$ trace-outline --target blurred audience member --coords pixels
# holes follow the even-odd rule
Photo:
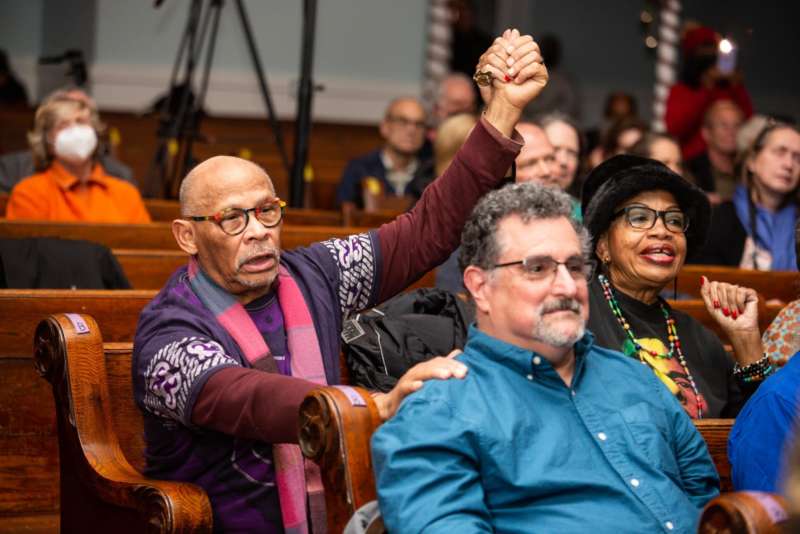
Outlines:
[[[20,219],[130,223],[145,223],[151,221],[137,188],[127,182],[108,175],[97,161],[98,138],[104,127],[96,110],[84,101],[65,96],[52,98],[38,108],[35,115],[34,128],[28,135],[35,167],[42,171],[19,182],[13,189],[5,213],[8,219]]]
[[[569,186],[571,180],[567,173],[557,160],[555,150],[544,131],[537,123],[527,122],[519,122],[516,126],[517,132],[522,136],[524,144],[515,161],[515,183],[521,183],[532,182],[554,187],[564,190]],[[459,248],[436,270],[436,287],[455,293],[464,292],[462,272],[458,264]],[[582,222],[580,202],[571,196],[572,202],[572,217],[578,221]]]
[[[735,175],[735,164],[737,153],[737,133],[744,120],[743,113],[735,102],[725,99],[714,102],[707,110],[701,130],[701,135],[707,147],[704,152],[687,162],[687,167],[697,185],[709,193],[709,198],[714,205],[731,199],[738,181]]]
[[[474,114],[468,113],[459,113],[445,119],[440,125],[437,130],[436,139],[433,146],[434,154],[434,171],[436,176],[440,176],[448,166],[474,127],[478,119]]]
[[[604,118],[608,127],[621,119],[627,117],[638,117],[638,106],[635,97],[628,93],[617,91],[609,94],[606,98],[604,109]]]
[[[598,161],[602,161],[601,151],[598,147],[612,126],[625,117],[638,117],[638,108],[636,100],[633,95],[619,91],[615,91],[607,95],[604,103],[602,123],[596,128],[589,129],[585,132],[586,142],[585,150],[588,155],[594,152],[599,155],[594,158]]]
[[[766,270],[797,270],[795,247],[795,226],[798,219],[798,192],[800,181],[800,131],[794,126],[776,122],[764,129],[744,156],[742,163],[742,184],[736,187],[732,201],[722,203],[714,208],[708,242],[695,259],[696,263],[736,266],[743,268]]]
[[[442,80],[437,93],[437,99],[434,105],[433,115],[437,126],[443,121],[449,117],[461,113],[475,113],[476,109],[477,95],[474,83],[471,78],[462,73],[459,72],[450,74]]]
[[[10,67],[7,54],[4,50],[0,50],[0,108],[28,108],[28,97],[27,92],[24,86],[15,76]]]
[[[579,101],[578,94],[570,77],[560,68],[562,52],[562,45],[558,37],[552,34],[547,34],[538,41],[543,58],[548,69],[549,77],[547,85],[538,98],[530,103],[524,112],[524,117],[529,120],[549,112],[559,111],[574,117],[580,117]]]
[[[638,142],[632,146],[628,153],[637,156],[653,159],[662,163],[667,166],[670,170],[679,175],[684,176],[684,167],[682,158],[680,148],[675,138],[667,134],[663,134],[652,132],[646,132]]]
[[[737,133],[736,138],[737,154],[742,155],[751,147],[758,136],[770,123],[772,119],[766,115],[756,114],[745,121],[740,127]]]
[[[434,153],[434,164],[436,176],[440,176],[450,163],[461,146],[463,144],[477,122],[477,117],[471,114],[463,113],[451,117],[442,122],[437,131],[433,149]],[[458,263],[459,249],[456,249],[447,260],[436,269],[435,286],[455,294],[464,291],[462,276]]]
[[[589,157],[589,162],[590,168],[594,168],[604,161],[616,155],[625,153],[639,141],[648,129],[647,125],[642,120],[635,116],[624,116],[617,120],[605,133],[600,145],[593,150]]]
[[[670,90],[666,105],[665,120],[668,131],[679,140],[685,161],[701,155],[706,145],[701,132],[705,115],[710,106],[717,100],[726,99],[734,101],[747,118],[752,114],[752,104],[748,93],[741,81],[741,75],[738,69],[729,74],[722,72],[717,66],[719,36],[709,27],[694,27],[685,32],[682,41],[683,64],[680,79]]]
[[[33,154],[31,150],[13,152],[0,156],[0,192],[8,192],[22,179],[44,169],[35,167]],[[132,169],[112,156],[108,149],[108,144],[99,138],[96,159],[108,175],[130,182],[135,186],[138,185],[134,179]],[[73,100],[84,103],[90,109],[90,113],[97,115],[98,111],[95,101],[83,90],[78,88],[56,90],[45,98],[43,105],[55,100]]]
[[[343,172],[337,192],[337,204],[349,203],[363,209],[366,195],[419,198],[423,190],[433,178],[431,161],[427,159],[420,159],[418,154],[424,142],[427,122],[427,115],[419,100],[409,97],[401,97],[390,102],[380,126],[380,133],[385,142],[384,146],[350,161]]]
[[[786,473],[785,459],[792,442],[791,438],[796,419],[800,389],[800,358],[792,358],[786,365],[773,375],[767,378],[745,405],[737,416],[728,441],[728,455],[731,465],[732,482],[735,490],[761,491],[775,493],[782,493],[783,480],[780,473]]]
[[[537,121],[541,126],[554,149],[556,161],[559,165],[567,183],[564,189],[575,197],[579,197],[580,185],[578,176],[582,150],[582,142],[580,130],[572,118],[562,112],[553,112],[543,116]]]

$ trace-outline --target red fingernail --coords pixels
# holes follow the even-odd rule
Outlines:
[[[513,79],[511,77],[506,74],[507,75],[504,75],[505,82],[509,82]]]
[[[731,313],[732,317],[734,320],[738,317],[738,313],[736,309],[734,309]]]
[[[704,284],[705,280],[705,278],[701,276],[700,280],[701,286],[701,288]]]
[[[722,311],[725,316],[729,316],[730,314],[730,312],[728,308],[726,307],[722,309]]]
[[[720,308],[720,304],[719,301],[715,300],[714,299],[713,304],[714,308],[718,309]]]

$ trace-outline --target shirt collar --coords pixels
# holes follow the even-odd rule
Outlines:
[[[544,356],[537,353],[497,339],[479,330],[474,323],[469,328],[468,340],[464,350],[472,352],[482,356],[487,357],[521,375],[526,375],[557,374],[550,363]],[[582,374],[586,356],[594,345],[594,335],[587,330],[581,339],[574,344],[575,360],[575,367],[572,383],[574,387]]]
[[[388,155],[385,150],[381,150],[380,155],[383,165],[388,172],[395,172],[391,158]],[[418,158],[416,158],[410,162],[406,169],[400,171],[411,175],[415,173],[419,164]]]
[[[58,161],[53,161],[49,170],[51,175],[61,189],[65,191],[73,188],[79,183],[79,179],[71,173],[62,165]],[[88,180],[104,187],[108,187],[107,179],[104,174],[100,165],[95,162]]]

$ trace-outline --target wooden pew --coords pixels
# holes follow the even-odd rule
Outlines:
[[[139,312],[155,296],[155,291],[118,290],[114,291],[28,290],[4,290],[0,291],[0,361],[0,532],[52,532],[57,530],[59,501],[58,455],[53,398],[46,383],[37,376],[33,359],[34,332],[38,323],[50,314],[67,311],[92,314],[97,317],[106,339],[111,342],[132,341]]]
[[[155,295],[164,281],[154,281],[152,290],[117,290],[113,291],[91,290],[0,290],[0,341],[0,525],[9,525],[8,530],[52,531],[59,507],[58,474],[54,407],[45,383],[37,378],[32,359],[32,350],[35,326],[48,315],[63,312],[87,313],[96,316],[106,342],[132,342],[139,313]],[[185,262],[185,256],[175,251],[133,251],[129,254],[138,261],[154,261],[168,266],[159,276],[165,279],[173,272],[169,262],[174,261],[179,265]],[[431,272],[414,286],[433,281]],[[130,267],[123,258],[121,262],[128,272]],[[154,271],[151,267],[140,272]]]
[[[321,468],[326,498],[327,526],[330,532],[340,532],[356,510],[365,504],[377,498],[370,452],[370,438],[381,422],[374,401],[368,392],[362,388],[342,386],[330,386],[316,389],[306,396],[300,408],[300,446],[305,456],[318,464]],[[727,438],[733,424],[733,419],[708,419],[695,421],[696,426],[705,440],[720,477],[722,492],[731,491],[730,466],[727,456]],[[737,512],[750,515],[761,512],[756,503],[741,499],[730,506]],[[747,530],[743,532],[764,532]]]
[[[134,289],[161,289],[171,275],[188,261],[188,255],[178,250],[119,249],[114,249],[113,252]],[[435,270],[431,270],[407,288],[409,290],[435,286]]]
[[[189,256],[180,250],[124,249],[113,249],[113,253],[118,261],[131,285],[135,289],[157,290],[162,288],[170,276],[180,267],[186,264]]]
[[[212,525],[211,505],[203,489],[191,484],[148,479],[141,475],[144,465],[143,418],[133,399],[131,376],[132,343],[103,344],[99,326],[90,315],[79,315],[77,321],[59,313],[41,322],[36,331],[35,357],[38,370],[51,384],[57,412],[61,496],[60,527],[64,532],[210,532]]]
[[[767,300],[777,299],[787,303],[800,297],[800,273],[785,271],[761,271],[709,265],[684,265],[677,277],[677,291],[700,299],[700,278],[704,275],[710,280],[729,283],[751,288],[755,290]]]
[[[342,215],[339,211],[331,210],[286,208],[284,220],[284,223],[288,225],[309,226],[342,226]],[[175,219],[180,218],[180,209],[178,201],[174,200],[156,199],[145,199],[144,204],[154,222],[170,222]]]
[[[169,223],[159,222],[147,224],[119,224],[67,222],[17,221],[0,220],[0,238],[51,237],[58,237],[70,239],[83,239],[102,244],[110,248],[178,250]],[[332,226],[300,226],[284,225],[281,236],[283,249],[290,249],[337,237],[345,237],[352,234],[366,232],[367,228]]]
[[[668,301],[673,308],[689,315],[716,334],[724,344],[730,344],[730,341],[719,325],[708,312],[702,300],[688,300]],[[766,329],[783,307],[783,305],[775,303],[764,303],[763,300],[759,304],[759,327],[762,332]]]

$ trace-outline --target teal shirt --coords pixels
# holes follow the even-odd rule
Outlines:
[[[470,368],[465,379],[431,380],[404,401],[395,417],[383,424],[371,439],[380,506],[388,531],[394,534],[410,533],[537,532],[550,533],[695,532],[700,510],[718,491],[719,480],[704,441],[678,402],[647,367],[619,353],[595,346],[589,333],[575,345],[576,361],[572,386],[568,388],[545,358],[488,336],[472,326],[464,353],[457,358]]]

